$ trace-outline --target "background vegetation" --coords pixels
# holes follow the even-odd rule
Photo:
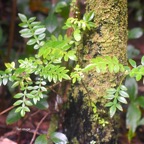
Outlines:
[[[70,5],[71,0],[65,0],[57,1],[53,0],[49,1],[45,0],[27,0],[23,1],[19,0],[8,1],[2,0],[0,3],[0,7],[1,11],[0,16],[0,59],[1,69],[4,71],[5,67],[4,63],[13,61],[17,64],[18,59],[23,59],[27,57],[35,55],[35,51],[31,45],[26,45],[27,41],[28,40],[21,38],[19,32],[21,28],[18,26],[20,22],[20,18],[18,17],[18,13],[23,13],[29,18],[34,16],[45,25],[46,29],[46,34],[49,38],[53,33],[56,37],[60,34],[65,35],[65,29],[61,29],[69,15]],[[49,134],[50,133],[63,130],[63,121],[65,110],[61,106],[61,99],[56,91],[62,88],[57,86],[55,88],[51,87],[51,93],[49,93],[49,103],[47,103],[47,96],[44,97],[35,107],[31,108],[31,112],[27,113],[26,117],[21,119],[21,115],[14,115],[14,110],[10,110],[13,108],[12,104],[16,101],[12,97],[20,90],[12,87],[11,83],[6,86],[0,86],[0,93],[0,135],[4,138],[8,138],[18,142],[16,143],[32,143],[36,137],[36,136],[40,136],[36,143],[38,143],[41,141],[46,141],[45,136],[39,134],[44,134],[47,130]],[[142,136],[144,132],[143,127],[144,121],[143,117],[144,99],[143,95],[144,89],[142,81],[136,82],[136,80],[132,78],[126,78],[125,85],[128,89],[128,93],[130,97],[128,105],[123,106],[124,111],[120,115],[122,116],[120,121],[121,127],[121,143],[128,143],[128,141],[133,141],[133,143],[144,143],[144,140]],[[128,29],[129,31],[129,38],[127,50],[128,52],[128,59],[132,58],[139,64],[144,53],[143,34],[143,14],[144,12],[143,1],[138,0],[128,1],[129,23]],[[82,0],[79,4],[79,10],[73,6],[75,13],[75,17],[82,18],[85,11],[85,5]],[[55,142],[62,140],[67,141],[66,136],[62,133],[57,133],[51,134],[51,139]],[[75,37],[77,41],[79,38],[78,33]],[[48,107],[51,111],[51,113],[46,112]],[[133,60],[130,64],[135,67]],[[53,113],[57,113],[57,115],[53,115]],[[2,82],[5,84],[6,80]],[[18,119],[20,119],[17,123]]]

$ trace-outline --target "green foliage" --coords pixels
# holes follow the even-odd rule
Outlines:
[[[98,115],[97,110],[96,104],[94,102],[90,101],[88,104],[88,105],[92,110],[93,114],[91,116],[92,121],[98,121],[99,124],[103,127],[105,127],[108,123],[109,125],[109,122],[103,118]]]
[[[94,17],[94,12],[89,12],[91,13],[86,14],[83,16],[83,20],[78,20],[78,18],[72,18],[74,17],[68,18],[68,20],[66,22],[64,27],[63,27],[64,29],[73,28],[74,32],[73,33],[74,41],[75,39],[78,43],[81,39],[82,37],[82,32],[86,30],[90,30],[90,29],[95,27],[95,24],[92,22],[91,21]]]
[[[49,107],[47,100],[47,95],[45,98],[45,95],[43,99],[39,99],[41,100],[37,102],[35,106],[36,107],[41,110],[46,109],[50,108]]]
[[[66,136],[62,133],[58,132],[53,132],[55,133],[52,133],[50,137],[52,141],[56,144],[64,143],[64,144],[68,143],[68,140]]]
[[[131,39],[135,39],[140,38],[143,34],[143,29],[138,27],[136,29],[136,27],[132,29],[131,29],[128,34],[128,38]]]
[[[113,73],[124,72],[125,69],[123,65],[119,63],[118,59],[115,57],[106,56],[104,57],[98,56],[100,57],[97,57],[91,60],[90,64],[86,66],[83,70],[84,72],[88,72],[90,70],[94,68],[96,68],[96,72],[99,73],[103,73],[107,72],[108,69],[110,73]]]
[[[46,28],[44,27],[45,26],[40,23],[42,22],[35,21],[36,17],[32,17],[28,19],[25,15],[19,13],[18,15],[21,20],[23,22],[18,25],[23,28],[20,32],[21,36],[25,38],[29,38],[29,42],[28,40],[27,45],[34,45],[34,49],[38,49],[42,46],[44,45],[44,41],[42,41],[45,37],[46,36],[44,32],[45,32]]]
[[[142,78],[143,75],[144,77],[144,55],[141,59],[141,65],[137,66],[135,61],[131,59],[130,58],[129,62],[133,68],[129,73],[130,77],[135,77],[137,81],[141,80]]]
[[[44,99],[44,93],[48,94],[47,93],[47,82],[57,83],[58,82],[62,82],[62,80],[70,80],[74,83],[81,80],[84,76],[85,71],[86,73],[95,68],[97,73],[104,73],[108,71],[111,73],[121,73],[119,72],[125,73],[125,67],[120,63],[116,57],[105,56],[105,57],[98,56],[98,57],[92,59],[86,67],[82,68],[78,64],[74,67],[72,73],[64,66],[62,66],[62,62],[64,61],[68,62],[70,60],[77,61],[77,55],[76,57],[77,50],[77,46],[81,39],[85,31],[95,27],[95,24],[90,21],[94,18],[94,14],[95,13],[91,12],[84,15],[82,20],[78,20],[78,18],[69,18],[65,24],[64,29],[73,28],[73,37],[68,38],[65,34],[65,36],[60,35],[56,38],[53,34],[49,39],[45,40],[46,35],[45,33],[46,29],[39,21],[35,21],[36,17],[28,18],[24,14],[19,14],[19,17],[21,20],[23,22],[18,25],[23,28],[20,32],[21,36],[25,38],[28,38],[27,45],[32,45],[34,49],[38,49],[37,53],[34,57],[25,58],[24,60],[18,59],[19,66],[17,69],[14,62],[5,64],[7,70],[3,71],[0,71],[0,84],[6,85],[9,80],[13,82],[12,88],[19,87],[21,91],[13,97],[18,100],[13,105],[17,107],[15,112],[19,112],[24,117],[25,113],[30,111],[29,107],[34,105],[40,108],[48,108],[48,105]],[[118,108],[122,112],[122,107],[120,103],[127,103],[126,98],[129,96],[126,92],[126,88],[121,84],[117,89],[115,88],[110,89],[107,91],[108,95],[104,97],[114,101],[106,103],[106,106],[110,107],[110,115],[112,118]],[[139,68],[133,60],[129,60],[134,69]],[[133,74],[136,70],[132,70],[128,72],[130,72],[130,76],[136,76],[136,80],[141,77]],[[35,80],[32,80],[31,75],[35,75]],[[142,57],[142,65],[144,63]],[[52,15],[48,18],[50,19]],[[51,31],[52,29],[50,25]],[[134,32],[138,30],[136,29]]]
[[[66,35],[59,35],[57,36],[51,35],[49,39],[45,40],[46,36],[46,30],[45,26],[40,23],[42,22],[36,21],[36,17],[28,18],[24,15],[19,13],[19,17],[22,22],[18,25],[23,28],[20,31],[20,35],[24,38],[28,38],[27,44],[33,47],[38,52],[34,56],[23,59],[18,59],[18,66],[16,66],[15,62],[5,63],[6,69],[5,71],[0,71],[0,85],[6,85],[10,80],[12,83],[12,88],[18,87],[20,91],[13,96],[16,100],[13,105],[17,107],[10,112],[7,118],[7,123],[10,124],[15,122],[21,118],[25,116],[26,112],[30,112],[30,107],[35,106],[40,109],[47,109],[49,106],[47,102],[47,96],[49,87],[47,83],[51,84],[61,82],[64,80],[70,80],[74,83],[81,80],[83,77],[82,67],[81,69],[79,65],[77,65],[70,71],[63,65],[63,61],[67,62],[72,61],[77,61],[77,57],[76,55],[78,42],[82,39],[83,31],[89,30],[95,26],[91,21],[94,17],[94,12],[85,15],[82,21],[75,18],[69,18],[66,23],[64,27],[67,29],[72,27],[74,31],[73,33],[73,37],[68,38]],[[45,143],[53,142],[57,144],[64,143],[68,142],[67,138],[64,134],[59,132],[55,132],[57,125],[56,123],[57,119],[51,120],[47,135],[41,135],[36,139],[35,144],[40,143],[44,144]],[[58,25],[57,19],[52,10],[45,22],[47,29],[49,33],[53,33],[56,29]],[[55,12],[59,12],[64,8],[66,3],[60,2],[55,6]],[[99,121],[101,125],[106,125],[105,121],[101,119],[100,121]]]
[[[69,60],[73,61],[77,61],[76,50],[77,41],[79,41],[78,34],[82,34],[82,31],[92,28],[92,23],[90,22],[95,14],[91,13],[85,16],[85,20],[81,20],[75,19],[69,21],[70,26],[75,29],[74,34],[74,38],[68,38],[65,34],[65,36],[60,35],[56,37],[52,35],[49,39],[45,40],[46,34],[45,35],[46,28],[39,21],[35,21],[36,17],[28,18],[24,15],[19,13],[19,17],[22,22],[18,25],[23,28],[20,31],[20,35],[24,38],[28,38],[27,44],[32,46],[38,52],[34,56],[23,59],[18,59],[18,66],[16,66],[15,62],[5,63],[6,68],[5,71],[0,71],[0,85],[6,85],[10,80],[12,83],[12,87],[13,89],[17,87],[20,89],[19,93],[15,94],[14,97],[16,101],[13,104],[16,108],[9,114],[7,119],[7,123],[10,124],[18,120],[22,117],[24,117],[27,112],[30,112],[30,107],[35,106],[40,109],[44,109],[49,107],[47,101],[47,97],[45,97],[45,93],[47,95],[48,91],[48,87],[47,83],[55,83],[62,82],[62,80],[72,80],[74,82],[81,79],[80,76],[80,72],[82,75],[81,69],[76,66],[72,72],[68,72],[70,71],[63,65],[63,61],[68,62]],[[56,133],[52,136],[55,141],[67,141],[63,134]],[[57,136],[61,135],[62,139],[58,139]],[[44,136],[41,137],[44,139]]]
[[[84,76],[82,69],[83,68],[79,68],[81,67],[77,64],[74,69],[74,72],[71,73],[72,83],[75,83],[76,81],[80,82],[78,81],[82,81],[81,80]]]
[[[65,2],[67,1],[60,1],[56,4],[55,8],[55,12],[59,13],[63,11],[61,10],[65,8],[69,5]]]
[[[34,144],[45,144],[52,143],[52,142],[56,144],[61,144],[61,143],[65,144],[68,143],[68,139],[67,138],[63,133],[59,132],[53,132],[48,139],[47,135],[43,134],[37,137]]]
[[[48,140],[46,135],[42,134],[43,135],[38,136],[36,139],[34,144],[48,144]]]
[[[76,55],[76,50],[74,49],[69,49],[73,46],[70,43],[70,39],[65,35],[63,38],[60,34],[57,39],[56,37],[52,35],[50,40],[47,41],[44,46],[40,49],[38,53],[38,57],[42,57],[47,60],[51,62],[49,63],[61,63],[63,58],[64,58],[65,61],[68,61],[68,59],[74,60],[76,61],[77,60]],[[52,55],[54,56],[51,56]]]
[[[4,71],[0,71],[0,84],[6,85],[9,81],[13,82],[12,88],[19,87],[20,87],[21,92],[15,95],[14,98],[18,100],[13,105],[17,107],[15,111],[21,114],[21,116],[24,116],[26,112],[30,112],[29,106],[35,105],[38,106],[37,102],[41,101],[42,98],[43,100],[43,93],[47,93],[46,83],[48,82],[52,82],[52,80],[55,84],[57,82],[62,81],[62,79],[70,80],[70,78],[67,74],[69,70],[65,67],[61,65],[62,60],[63,58],[66,62],[69,59],[76,60],[75,50],[70,49],[71,45],[69,43],[70,40],[65,36],[64,39],[61,35],[57,38],[53,36],[50,38],[52,39],[47,42],[42,41],[45,37],[45,33],[46,28],[39,23],[41,22],[36,22],[34,17],[28,19],[25,15],[21,14],[19,14],[19,16],[22,22],[20,26],[24,28],[24,29],[20,31],[21,36],[25,38],[30,38],[27,43],[29,45],[33,45],[34,49],[38,49],[39,47],[38,54],[33,57],[25,58],[24,60],[18,59],[19,67],[17,68],[16,69],[15,64],[14,62],[5,64],[6,68],[6,70]],[[31,80],[31,75],[35,75],[35,80]]]
[[[127,78],[125,84],[128,89],[127,92],[129,93],[130,99],[130,104],[129,104],[126,116],[126,125],[129,130],[128,134],[128,138],[130,142],[131,141],[135,134],[136,128],[141,125],[144,125],[144,118],[142,116],[141,109],[143,109],[144,107],[144,96],[137,96],[137,91],[138,87],[136,82],[134,78]]]
[[[24,38],[28,38],[27,45],[31,46],[36,50],[36,54],[34,56],[23,59],[19,59],[17,65],[13,62],[5,64],[6,68],[5,71],[0,71],[0,85],[7,85],[9,81],[13,82],[12,87],[13,88],[19,87],[20,92],[14,95],[15,101],[13,105],[17,107],[11,111],[8,115],[7,120],[7,124],[14,123],[22,117],[24,117],[27,112],[30,112],[30,107],[34,106],[40,109],[46,109],[50,106],[47,101],[48,90],[50,85],[54,83],[59,83],[65,80],[71,80],[73,83],[81,81],[84,77],[85,73],[89,72],[90,70],[95,69],[97,73],[104,73],[108,72],[113,73],[121,73],[125,75],[123,76],[129,75],[136,78],[137,81],[141,79],[144,74],[144,56],[141,60],[141,65],[137,66],[136,62],[131,59],[129,61],[133,68],[132,70],[124,68],[126,67],[120,63],[118,59],[114,56],[98,56],[90,60],[88,65],[82,69],[79,64],[77,56],[77,45],[79,45],[82,39],[84,32],[91,29],[96,27],[92,20],[94,17],[94,12],[91,12],[84,15],[82,21],[77,18],[69,18],[66,22],[63,28],[66,29],[73,28],[73,33],[72,37],[68,37],[65,35],[60,35],[56,36],[52,35],[48,38],[46,38],[46,30],[45,26],[40,23],[42,22],[36,21],[36,17],[28,18],[22,14],[18,14],[22,22],[18,25],[23,28],[20,31],[20,35]],[[129,137],[131,138],[136,129],[138,125],[144,124],[144,120],[141,116],[140,107],[144,108],[144,97],[137,97],[131,94],[131,90],[130,89],[134,90],[135,86],[133,84],[129,90],[125,86],[121,84],[115,88],[111,88],[107,90],[107,95],[103,97],[108,100],[105,106],[109,108],[110,117],[113,117],[117,110],[123,111],[122,104],[127,104],[126,98],[130,97],[131,103],[128,109],[127,116],[127,126],[129,129]],[[49,129],[47,135],[41,135],[36,139],[35,144],[53,142],[57,144],[64,143],[68,142],[67,138],[64,134],[59,132],[55,132],[56,128],[56,124],[52,124],[52,128]],[[53,33],[56,29],[58,25],[57,20],[53,12],[51,11],[47,20],[47,29],[49,33]],[[97,115],[97,109],[94,103],[90,106],[92,107],[94,114],[93,118],[97,120],[100,125],[104,126],[109,123]],[[135,28],[129,32],[129,38],[139,38],[143,34],[141,28]],[[61,1],[55,6],[55,12],[61,12],[63,8],[67,5]],[[69,61],[76,62],[72,66],[72,70],[65,66],[66,65],[62,63],[66,61],[69,65]]]
[[[117,89],[113,88],[108,89],[107,91],[107,95],[103,97],[109,100],[111,101],[105,104],[107,105],[104,106],[109,107],[110,107],[109,109],[110,117],[113,117],[116,112],[117,109],[121,111],[123,111],[123,109],[121,105],[121,103],[126,104],[127,104],[127,102],[126,98],[129,98],[129,96],[127,92],[126,93],[127,89],[124,85],[120,85]]]
[[[21,116],[20,113],[15,113],[16,108],[15,110],[15,108],[11,110],[8,114],[7,119],[6,117],[6,122],[7,124],[11,124],[19,120],[20,118],[21,120]]]
[[[56,29],[58,26],[58,21],[56,16],[51,12],[47,18],[46,17],[45,23],[47,30],[51,33],[53,33]]]

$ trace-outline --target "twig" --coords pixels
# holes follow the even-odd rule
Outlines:
[[[84,82],[82,81],[84,80],[81,80],[82,84],[86,91],[87,92],[89,101],[91,106],[92,106],[92,101],[90,96],[89,91],[86,86]],[[92,107],[89,108],[92,109]]]
[[[40,126],[45,119],[50,113],[48,112],[40,121],[38,124],[36,129],[31,140],[30,144],[33,144],[34,141],[38,130]]]
[[[15,107],[16,106],[12,106],[8,108],[1,112],[0,111],[0,115],[1,115],[9,111]]]
[[[30,117],[32,117],[40,112],[40,110],[37,110],[37,111],[31,114]]]
[[[2,135],[2,138],[6,138],[10,137],[14,135],[16,135],[17,131],[16,130],[12,130],[12,131],[5,133],[3,137]]]

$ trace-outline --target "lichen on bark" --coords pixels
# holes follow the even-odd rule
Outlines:
[[[112,144],[117,142],[117,133],[115,133],[118,128],[118,124],[116,118],[110,119],[109,117],[108,110],[104,107],[106,100],[102,97],[106,94],[106,90],[111,87],[116,87],[120,83],[123,73],[114,74],[108,73],[110,72],[104,73],[97,73],[93,70],[83,76],[84,78],[81,83],[74,85],[72,89],[72,95],[74,99],[72,104],[70,108],[75,110],[70,112],[69,117],[70,118],[68,123],[69,127],[68,131],[70,130],[72,133],[67,134],[72,138],[69,138],[77,140],[81,144],[89,144],[91,140],[95,140],[97,144],[106,144],[108,143]],[[86,0],[86,6],[87,4],[86,12],[94,11],[95,14],[94,21],[96,28],[90,32],[84,35],[83,41],[79,49],[79,54],[78,54],[80,61],[81,66],[85,67],[84,66],[89,63],[90,60],[98,56],[116,56],[123,65],[126,65],[127,61],[126,53],[127,37],[127,0]],[[94,102],[97,108],[96,114],[97,112],[97,118],[93,119],[94,114],[92,108],[94,108],[89,106],[89,101]],[[109,122],[106,126],[102,126],[99,121],[102,119]],[[73,123],[74,124],[76,128],[73,127]]]

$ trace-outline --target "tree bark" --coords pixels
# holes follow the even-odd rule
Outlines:
[[[93,140],[98,144],[116,144],[118,141],[118,132],[119,126],[118,121],[119,117],[117,114],[114,118],[110,118],[108,112],[109,109],[104,107],[107,101],[102,97],[105,96],[107,88],[115,87],[119,84],[122,78],[123,73],[114,74],[108,73],[110,72],[104,73],[97,73],[93,70],[86,74],[85,73],[83,80],[79,83],[75,84],[72,88],[71,93],[71,98],[69,106],[69,110],[67,112],[66,117],[65,128],[66,132],[71,144],[89,144]],[[85,34],[83,38],[83,41],[79,47],[79,54],[78,54],[81,66],[82,67],[86,66],[92,58],[99,56],[116,56],[122,64],[126,65],[127,63],[126,51],[127,41],[127,0],[86,0],[86,6],[87,4],[86,12],[94,11],[95,15],[94,20],[96,28],[90,32]],[[90,105],[91,102],[95,104],[95,106]]]

